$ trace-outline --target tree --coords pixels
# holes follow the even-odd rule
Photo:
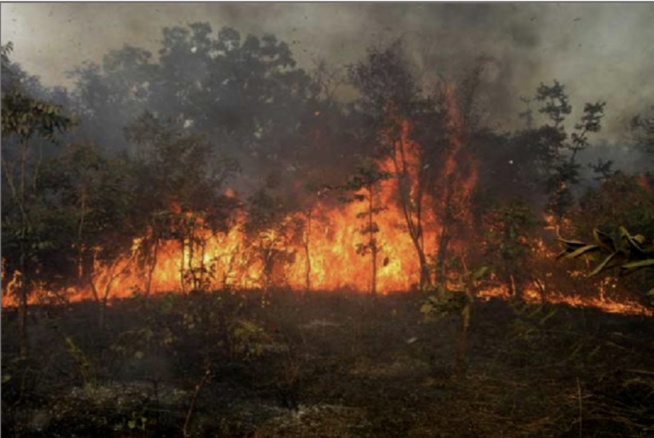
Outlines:
[[[363,225],[357,230],[365,237],[365,241],[356,245],[356,252],[363,256],[370,254],[371,260],[371,292],[374,297],[377,292],[376,284],[378,267],[377,263],[378,255],[382,248],[375,235],[380,231],[374,217],[387,208],[380,204],[378,197],[381,182],[389,179],[391,175],[387,172],[381,171],[376,163],[371,159],[364,159],[359,166],[355,174],[349,177],[347,182],[340,189],[353,194],[340,198],[344,202],[360,202],[366,204],[365,209],[357,214],[357,218],[364,221]]]
[[[76,285],[90,291],[93,298],[99,304],[99,326],[103,327],[105,309],[117,281],[132,268],[136,252],[133,247],[135,238],[139,237],[134,205],[134,175],[132,166],[126,155],[109,158],[103,156],[98,147],[90,144],[73,143],[67,147],[62,155],[49,163],[44,178],[51,188],[44,188],[43,192],[53,199],[50,207],[59,217],[67,219],[70,224],[66,226],[69,244],[59,249],[59,258],[68,258],[68,263],[72,266],[63,272],[71,272],[71,277],[76,279]],[[57,233],[56,229],[50,233]]]
[[[141,221],[139,226],[142,237],[139,259],[146,274],[144,289],[146,296],[150,293],[153,273],[157,263],[160,243],[166,240],[177,240],[180,244],[181,253],[180,272],[180,286],[184,291],[189,279],[192,287],[200,277],[194,276],[193,272],[200,274],[206,267],[193,265],[193,255],[204,251],[206,240],[212,233],[227,231],[232,213],[239,206],[236,199],[223,193],[225,183],[240,169],[237,162],[224,154],[202,135],[187,131],[150,113],[145,113],[124,130],[126,137],[134,146],[136,160],[136,204]]]
[[[28,344],[26,323],[28,300],[31,284],[37,274],[40,262],[39,249],[47,245],[34,232],[40,218],[35,215],[39,199],[38,186],[42,163],[42,148],[36,157],[31,146],[34,139],[40,137],[52,142],[56,141],[57,135],[68,131],[74,123],[72,118],[63,114],[63,109],[48,102],[33,98],[22,89],[21,81],[3,81],[2,98],[2,113],[1,122],[3,135],[2,168],[5,184],[3,184],[3,195],[8,194],[9,202],[4,204],[2,214],[3,240],[3,255],[6,260],[6,269],[12,276],[20,271],[21,283],[19,291],[19,328],[21,343],[21,355],[28,355]],[[12,49],[12,45],[2,46],[2,73],[12,77],[12,65],[8,57]],[[12,140],[18,140],[17,148],[10,145]]]
[[[644,115],[635,116],[631,122],[631,126],[636,132],[638,142],[646,153],[647,152],[654,161],[654,106],[652,106],[649,111]]]
[[[245,224],[244,230],[257,254],[262,265],[263,280],[262,285],[265,293],[284,274],[283,267],[294,260],[295,253],[289,248],[291,243],[297,243],[302,237],[302,231],[305,225],[296,217],[291,214],[293,210],[291,203],[285,196],[273,193],[277,183],[274,177],[268,179],[266,187],[260,189],[253,194],[248,200],[247,220]],[[281,266],[283,272],[278,272]]]
[[[538,110],[549,118],[550,124],[544,126],[540,129],[541,139],[547,144],[547,192],[549,196],[547,208],[555,217],[558,224],[564,214],[573,204],[572,186],[579,183],[580,166],[576,161],[577,154],[589,146],[588,134],[600,132],[601,126],[601,120],[604,114],[605,102],[586,103],[581,121],[574,125],[574,131],[570,135],[570,141],[563,124],[567,115],[572,111],[568,96],[565,91],[565,87],[555,80],[552,86],[541,84],[537,90],[535,99],[544,105]]]
[[[370,140],[375,144],[378,154],[390,157],[393,167],[393,176],[397,183],[397,202],[403,214],[409,235],[414,245],[419,263],[419,283],[421,288],[426,286],[430,281],[428,262],[426,254],[423,229],[424,223],[423,215],[428,192],[437,168],[433,164],[435,152],[443,147],[438,141],[443,137],[445,120],[432,97],[423,97],[422,92],[410,70],[410,63],[405,59],[399,40],[385,50],[369,49],[366,60],[351,67],[349,72],[350,80],[361,93],[360,106],[368,121],[370,132]]]
[[[495,266],[495,271],[509,287],[511,296],[519,297],[526,279],[525,276],[530,249],[528,238],[530,233],[536,224],[535,218],[531,209],[525,204],[521,202],[515,202],[508,205],[495,208],[488,212],[484,226],[487,231],[483,243],[485,255],[490,265]]]
[[[81,140],[94,142],[107,151],[119,151],[125,148],[124,128],[149,108],[149,101],[151,93],[150,87],[156,76],[156,64],[151,63],[152,54],[146,50],[126,45],[122,49],[111,51],[104,56],[102,65],[87,63],[72,70],[69,74],[75,83],[75,87],[72,93],[72,106],[82,119],[78,135]]]
[[[423,301],[420,311],[428,321],[458,313],[462,319],[457,341],[457,350],[455,362],[455,375],[458,379],[464,376],[467,366],[467,344],[468,334],[475,296],[482,286],[485,278],[489,272],[489,268],[484,266],[474,271],[470,270],[467,265],[465,256],[457,260],[460,265],[459,269],[461,273],[451,285],[437,284],[429,286],[428,290],[431,294]]]

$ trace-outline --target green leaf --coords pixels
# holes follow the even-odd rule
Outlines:
[[[480,268],[473,274],[473,279],[476,280],[478,280],[484,277],[489,273],[490,269],[488,266],[484,266]]]
[[[542,325],[546,322],[553,316],[556,314],[556,310],[551,310],[547,315],[540,319],[539,323]]]
[[[129,429],[133,429],[136,428],[136,421],[134,420],[129,420],[127,424],[128,424]]]
[[[615,248],[613,240],[610,236],[602,232],[597,229],[594,229],[593,232],[595,239],[603,249],[610,253],[615,252]]]
[[[620,227],[619,230],[621,237],[631,250],[635,251],[638,255],[643,256],[645,253],[644,249],[640,245],[641,243],[637,237],[638,236],[632,236],[624,227]]]
[[[623,262],[625,258],[624,254],[620,251],[611,254],[604,259],[594,270],[587,275],[593,276],[605,270],[610,269],[619,265]]]
[[[556,239],[563,243],[566,247],[573,248],[577,248],[582,247],[586,245],[586,243],[580,241],[574,240],[567,240],[560,237]]]
[[[430,314],[434,311],[434,307],[433,305],[429,303],[426,303],[421,306],[420,311],[423,314],[428,315],[426,314]]]
[[[597,245],[586,245],[584,246],[579,248],[571,252],[568,253],[563,257],[568,258],[576,258],[587,253],[590,253],[595,252],[600,250],[600,247]]]
[[[623,275],[643,268],[654,267],[654,259],[645,259],[647,260],[642,260],[630,262],[625,264],[621,266],[621,270],[623,271]]]

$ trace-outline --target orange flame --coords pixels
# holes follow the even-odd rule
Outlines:
[[[236,212],[235,223],[226,233],[215,233],[203,226],[203,221],[199,217],[191,239],[160,241],[156,248],[156,261],[150,267],[139,266],[137,259],[143,252],[147,236],[135,240],[130,252],[109,264],[96,263],[92,286],[69,289],[60,294],[72,300],[109,297],[127,297],[135,291],[145,292],[147,282],[151,293],[185,290],[199,287],[205,289],[246,289],[266,287],[270,284],[300,290],[311,289],[327,291],[350,289],[363,292],[371,289],[370,260],[357,252],[356,245],[366,240],[359,231],[358,215],[363,207],[356,203],[339,204],[321,200],[308,212],[296,212],[287,216],[279,227],[261,233],[254,237],[246,235],[243,229],[245,213]],[[394,176],[380,183],[380,204],[388,208],[375,217],[379,230],[376,237],[380,243],[377,290],[383,294],[395,291],[409,291],[419,281],[420,265],[414,244],[407,230],[406,214],[399,205],[399,190],[406,190],[413,199],[418,189],[417,179],[423,165],[421,146],[411,139],[412,124],[402,119],[400,137],[402,147],[378,162],[380,168]],[[422,221],[425,254],[435,254],[448,220],[459,226],[470,227],[471,219],[467,204],[477,182],[476,161],[465,145],[463,120],[457,109],[453,90],[447,88],[444,93],[447,107],[448,144],[440,174],[431,193],[425,193]],[[649,310],[634,303],[621,304],[604,299],[585,300],[558,295],[547,294],[547,301],[598,307],[608,311],[652,314]],[[7,282],[3,264],[2,277],[3,306],[16,305],[15,295],[23,277],[18,273]],[[480,298],[508,296],[504,288],[481,291]],[[449,244],[460,252],[466,243],[463,235]],[[536,302],[543,298],[534,290],[524,294],[527,301]],[[293,223],[302,223],[300,239],[291,231]],[[53,291],[41,290],[32,297],[52,296]],[[173,204],[170,210],[181,215],[181,208]],[[397,162],[406,164],[402,173],[398,171]],[[232,197],[237,196],[229,189],[225,195]]]

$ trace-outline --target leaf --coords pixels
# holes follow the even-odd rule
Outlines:
[[[586,243],[580,241],[574,240],[568,240],[558,237],[560,238],[556,238],[561,242],[567,247],[571,248],[575,248],[582,247],[586,245]]]
[[[654,259],[647,259],[643,260],[635,261],[623,264],[621,267],[622,274],[627,274],[643,268],[654,267]]]
[[[546,322],[553,316],[556,314],[556,310],[551,310],[547,315],[540,319],[539,324],[542,325]]]
[[[613,240],[610,236],[602,232],[597,229],[593,229],[593,234],[596,240],[602,248],[604,248],[607,252],[611,253],[615,252],[615,248]]]
[[[133,429],[136,428],[136,421],[134,420],[129,420],[127,424],[128,424],[129,429]]]
[[[473,279],[476,280],[478,280],[484,277],[489,273],[490,269],[488,266],[484,266],[480,268],[473,274]]]
[[[628,231],[624,227],[620,227],[619,230],[622,240],[628,245],[630,249],[635,251],[638,255],[642,256],[646,253],[641,246],[639,240],[635,237],[630,235]]]
[[[429,303],[426,303],[421,306],[420,311],[423,314],[427,315],[432,313],[434,309],[434,307],[433,305]]]
[[[589,276],[593,276],[605,270],[610,269],[619,265],[624,261],[625,257],[623,252],[619,251],[611,254],[604,259],[594,270],[587,275]]]
[[[597,245],[586,245],[584,246],[579,248],[571,252],[567,253],[564,257],[565,258],[576,258],[584,254],[599,251],[600,247]]]

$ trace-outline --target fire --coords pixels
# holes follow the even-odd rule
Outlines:
[[[622,301],[617,301],[606,297],[601,289],[596,296],[574,296],[550,292],[544,295],[539,291],[537,285],[533,284],[523,292],[522,298],[526,303],[535,304],[540,304],[544,302],[552,304],[564,304],[573,307],[595,308],[608,313],[639,315],[653,316],[654,312],[650,309],[637,302],[628,300]],[[497,298],[507,300],[511,299],[508,287],[502,286],[491,288],[483,290],[478,294],[478,298],[485,300],[492,298]]]
[[[333,291],[347,289],[365,292],[371,289],[370,259],[357,252],[356,245],[366,239],[360,232],[357,216],[363,208],[359,203],[342,204],[322,198],[309,211],[295,212],[285,217],[279,227],[248,236],[244,228],[246,219],[245,212],[237,211],[232,219],[234,224],[226,232],[215,232],[204,226],[203,219],[181,209],[180,205],[171,205],[170,210],[178,216],[193,221],[194,226],[191,237],[159,241],[154,249],[145,246],[152,236],[136,239],[129,253],[110,263],[96,262],[90,284],[57,293],[71,300],[91,299],[101,300],[131,296],[134,292],[151,293],[197,289],[248,289],[274,286],[302,290]],[[388,141],[397,143],[391,153],[377,163],[381,170],[390,173],[393,177],[380,183],[379,202],[386,208],[374,217],[380,231],[375,236],[379,242],[377,291],[383,294],[414,289],[420,279],[421,266],[416,250],[416,239],[420,239],[424,254],[430,255],[449,249],[461,251],[466,242],[461,230],[471,226],[468,202],[477,182],[476,162],[466,147],[463,120],[457,109],[453,90],[446,88],[447,125],[449,133],[441,171],[437,175],[431,190],[420,192],[418,181],[420,169],[437,163],[424,163],[421,145],[412,140],[410,120],[400,120],[399,136]],[[545,298],[535,287],[525,292],[524,297],[529,302],[546,301],[573,305],[597,307],[610,312],[653,314],[636,303],[617,303],[603,297],[588,299],[548,293]],[[407,196],[412,203],[416,198],[424,204],[420,214],[421,230],[417,238],[408,232],[407,217],[416,212],[402,208],[400,196]],[[20,273],[7,280],[3,264],[2,277],[3,307],[16,305],[15,293],[22,280]],[[507,289],[500,287],[479,292],[479,298],[499,297],[508,298]],[[32,302],[39,297],[51,297],[58,294],[32,284]],[[139,262],[147,252],[149,265]],[[227,190],[225,196],[236,197],[235,191]],[[444,235],[455,236],[444,243]]]

